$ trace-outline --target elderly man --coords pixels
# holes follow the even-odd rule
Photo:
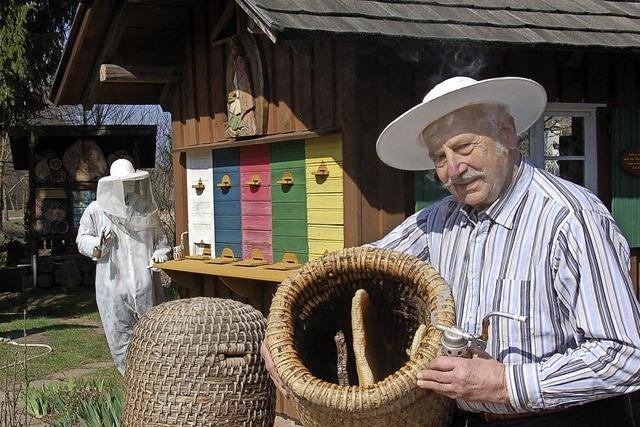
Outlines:
[[[378,156],[392,167],[410,170],[435,169],[436,174],[452,195],[416,213],[374,245],[409,253],[431,263],[450,284],[455,301],[458,327],[479,336],[484,315],[497,310],[528,317],[525,324],[502,318],[492,323],[487,349],[488,356],[468,359],[441,356],[433,361],[429,370],[418,373],[418,385],[456,399],[461,412],[456,421],[457,425],[585,426],[633,425],[627,396],[619,396],[640,388],[640,310],[629,279],[629,247],[607,209],[590,191],[540,170],[521,157],[517,149],[518,135],[526,130],[541,116],[546,104],[545,89],[531,80],[519,78],[500,78],[478,81],[460,76],[440,83],[416,106],[395,120],[383,131],[377,143]]]
[[[518,135],[526,131],[541,116],[546,105],[546,93],[540,85],[528,79],[507,77],[479,81],[459,76],[442,82],[427,94],[423,102],[394,120],[381,134],[376,145],[379,157],[390,166],[407,170],[433,170],[452,195],[414,214],[373,246],[410,253],[432,264],[450,284],[456,305],[457,325],[468,332],[480,336],[483,316],[496,310],[527,317],[524,323],[502,318],[492,321],[486,353],[467,359],[442,356],[434,359],[429,369],[418,373],[417,384],[457,400],[460,412],[453,424],[460,426],[490,425],[511,426],[633,426],[628,399],[624,394],[640,389],[640,308],[631,287],[628,245],[608,211],[596,197],[587,190],[532,166],[517,150]],[[269,356],[263,347],[268,369],[272,366]],[[271,369],[276,385],[284,385]]]

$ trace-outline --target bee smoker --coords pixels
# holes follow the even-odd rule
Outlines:
[[[457,326],[446,327],[439,324],[435,325],[437,329],[443,332],[441,343],[444,354],[448,356],[470,358],[473,353],[480,353],[485,352],[487,344],[490,321],[490,317],[503,317],[521,322],[525,322],[528,317],[497,311],[488,313],[483,319],[482,324],[482,333],[480,337],[470,334]]]
[[[100,236],[99,243],[99,244],[93,248],[92,252],[91,257],[93,261],[98,261],[98,259],[102,256],[103,242],[104,244],[105,233],[103,229]]]
[[[188,231],[184,231],[180,236],[180,241],[181,241],[180,245],[174,246],[173,249],[173,259],[176,260],[180,260],[184,259],[184,238],[188,233]]]

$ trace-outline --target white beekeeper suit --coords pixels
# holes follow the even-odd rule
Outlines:
[[[148,171],[134,171],[133,165],[127,159],[118,159],[111,165],[110,175],[99,179],[97,189],[97,199],[88,206],[81,218],[76,241],[79,251],[90,258],[96,247],[101,247],[102,251],[96,266],[96,300],[111,353],[119,371],[124,375],[128,343],[136,321],[149,309],[162,301],[163,295],[160,285],[154,285],[153,274],[148,267],[151,262],[166,262],[170,249],[158,219],[158,210],[152,195]]]

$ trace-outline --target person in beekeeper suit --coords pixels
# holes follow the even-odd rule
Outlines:
[[[112,163],[109,175],[98,180],[97,199],[88,206],[81,218],[76,241],[80,253],[96,260],[96,300],[110,350],[119,372],[124,375],[128,343],[136,322],[147,310],[163,301],[162,289],[153,278],[153,272],[149,267],[154,262],[158,263],[167,261],[170,249],[158,217],[158,209],[153,197],[148,172],[135,170],[131,162],[125,159],[119,159]]]

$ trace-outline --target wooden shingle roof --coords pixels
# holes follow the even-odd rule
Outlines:
[[[235,0],[264,28],[278,37],[287,38],[308,36],[313,34],[374,36],[451,41],[476,41],[489,43],[611,48],[640,48],[640,3],[596,0],[380,0]]]

